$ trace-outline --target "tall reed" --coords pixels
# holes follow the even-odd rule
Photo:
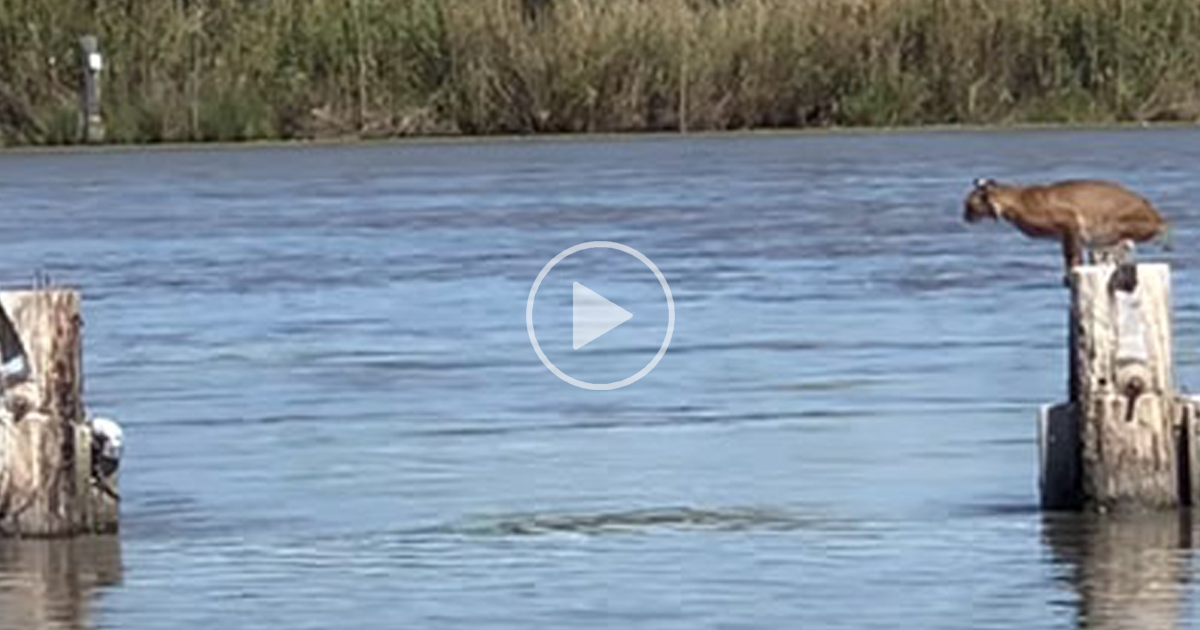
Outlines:
[[[299,138],[347,134],[511,133],[973,123],[1193,120],[1200,118],[1200,4],[1194,0],[252,0],[5,0],[0,3],[0,136],[6,144],[71,142],[77,135],[78,35],[96,32],[108,57],[102,100],[112,140],[133,142]]]

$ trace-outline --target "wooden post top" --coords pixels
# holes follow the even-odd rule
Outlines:
[[[1113,264],[1087,264],[1073,267],[1071,271],[1072,278],[1078,275],[1082,276],[1097,273],[1107,273],[1111,274],[1117,266]],[[1146,270],[1156,273],[1169,272],[1171,267],[1168,263],[1158,262],[1140,262],[1135,264],[1139,271]]]
[[[1078,265],[1070,269],[1070,287],[1078,287],[1081,282],[1085,282],[1090,278],[1102,277],[1106,280],[1121,267],[1117,265],[1105,264],[1098,265]],[[1132,266],[1138,270],[1138,276],[1144,275],[1171,278],[1171,265],[1164,263],[1139,263]]]

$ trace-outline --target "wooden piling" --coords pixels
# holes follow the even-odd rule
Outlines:
[[[1143,264],[1135,266],[1093,265],[1076,267],[1071,274],[1069,402],[1043,409],[1040,422],[1042,504],[1049,509],[1077,509],[1083,507],[1099,510],[1172,508],[1191,504],[1194,446],[1185,427],[1194,415],[1194,403],[1175,392],[1172,357],[1170,271],[1166,264]]]
[[[1040,471],[1039,485],[1043,507],[1053,510],[1077,510],[1083,507],[1080,433],[1077,423],[1078,415],[1071,402],[1042,406],[1039,422],[1039,449]]]
[[[105,129],[100,106],[100,76],[103,65],[103,57],[99,49],[98,39],[94,36],[89,35],[79,38],[82,74],[81,89],[81,120],[82,138],[85,143],[96,143],[103,142],[105,137]]]
[[[62,289],[0,292],[0,456],[0,534],[22,536],[60,536],[94,532],[116,531],[118,496],[115,477],[100,479],[92,460],[92,437],[82,404],[81,333],[80,299],[77,291]]]

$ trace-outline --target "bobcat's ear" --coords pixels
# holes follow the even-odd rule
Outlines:
[[[974,187],[977,189],[985,189],[993,187],[996,183],[995,180],[987,178],[978,178],[974,180]]]

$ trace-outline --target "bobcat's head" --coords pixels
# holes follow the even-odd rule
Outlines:
[[[974,187],[965,200],[964,220],[969,223],[975,223],[985,219],[996,220],[1000,218],[1000,213],[991,196],[997,185],[994,180],[981,178],[974,181]]]

